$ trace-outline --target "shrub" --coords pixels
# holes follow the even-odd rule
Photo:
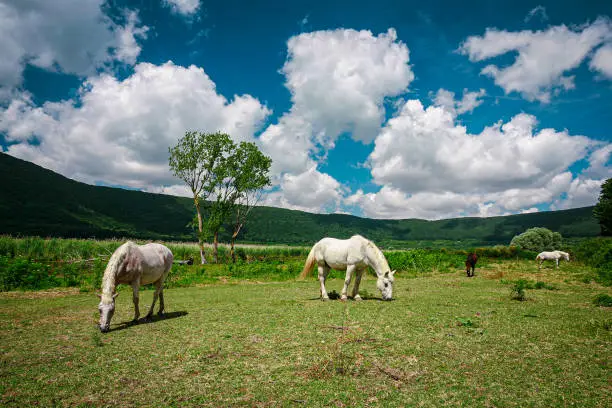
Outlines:
[[[521,249],[538,252],[555,250],[560,248],[562,244],[562,238],[561,234],[557,232],[553,232],[547,228],[535,227],[536,228],[531,228],[512,238],[510,245],[520,247]]]
[[[612,239],[608,238],[594,238],[582,242],[582,243],[575,248],[574,253],[575,258],[596,269],[596,273],[595,280],[600,283],[607,286],[612,285]]]

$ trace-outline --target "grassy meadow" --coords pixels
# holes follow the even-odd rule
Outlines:
[[[482,256],[477,266],[476,277],[468,279],[462,269],[463,254],[437,251],[387,251],[390,264],[398,266],[393,302],[381,302],[372,274],[361,283],[363,302],[319,301],[318,285],[313,275],[305,281],[295,281],[309,248],[244,248],[243,259],[235,265],[174,266],[165,294],[167,317],[129,326],[133,313],[130,288],[121,286],[110,333],[102,334],[96,329],[98,300],[85,277],[96,273],[90,262],[74,262],[82,267],[75,276],[87,283],[35,291],[0,292],[0,405],[6,406],[385,406],[606,407],[611,403],[612,309],[594,304],[592,300],[612,295],[612,289],[592,281],[593,269],[578,262],[562,263],[559,271],[547,264],[539,272],[534,262],[515,254],[505,259]],[[11,262],[18,258],[45,265],[62,248],[63,257],[83,261],[113,250],[120,242],[94,242],[87,244],[67,240],[29,245],[20,240],[12,243],[15,254]],[[329,291],[341,292],[342,275],[336,272],[326,284]],[[141,313],[146,313],[152,297],[152,290],[141,291]],[[512,300],[521,285],[525,301]],[[11,245],[0,240],[4,252]],[[176,256],[180,247],[170,244]],[[185,245],[186,256],[194,251]],[[29,259],[22,251],[31,248]]]

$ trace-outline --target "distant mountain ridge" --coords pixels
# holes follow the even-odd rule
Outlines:
[[[91,185],[75,181],[29,162],[0,153],[0,234],[91,238],[131,237],[145,239],[174,240],[196,240],[194,230],[188,226],[194,215],[193,202],[188,198]],[[370,219],[340,214],[315,214],[293,210],[263,206],[255,208],[249,221],[241,233],[240,240],[244,242],[262,243],[311,244],[325,236],[344,238],[358,233],[376,241],[390,244],[396,241],[437,240],[469,240],[478,245],[509,243],[512,237],[530,227],[539,226],[560,232],[564,237],[586,237],[599,235],[599,226],[592,214],[593,207],[486,218],[470,217],[431,221],[417,219],[391,220]],[[226,231],[220,238],[227,241]]]

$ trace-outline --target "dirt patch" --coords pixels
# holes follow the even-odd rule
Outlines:
[[[79,288],[57,288],[43,291],[34,291],[30,292],[24,291],[16,291],[4,292],[0,293],[0,298],[8,298],[29,299],[52,298],[64,297],[76,295],[80,293]]]

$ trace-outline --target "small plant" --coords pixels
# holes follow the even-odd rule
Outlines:
[[[609,294],[600,293],[594,298],[593,302],[596,306],[605,307],[612,307],[612,296],[608,295]]]
[[[522,301],[526,300],[525,289],[529,288],[529,282],[523,279],[520,279],[515,282],[514,283],[511,289],[511,293],[513,301],[514,300]]]
[[[458,319],[457,317],[457,326],[469,327],[474,328],[472,327],[477,327],[477,323],[473,321],[469,318],[463,318],[459,317]]]
[[[102,347],[104,344],[101,337],[100,333],[97,328],[92,332],[92,343],[94,347]]]
[[[334,290],[328,292],[328,296],[330,300],[333,300],[340,299],[340,294]]]

